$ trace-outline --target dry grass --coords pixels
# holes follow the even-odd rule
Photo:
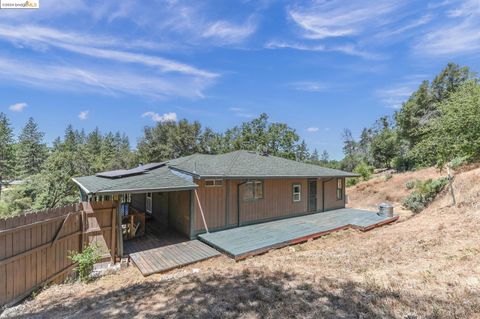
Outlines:
[[[365,182],[360,183],[347,189],[347,193],[349,198],[349,207],[363,208],[370,210],[377,210],[380,203],[387,202],[394,205],[395,213],[400,215],[401,219],[410,217],[412,213],[402,207],[402,200],[412,191],[406,188],[407,182],[419,180],[436,179],[442,176],[446,176],[446,172],[441,172],[435,168],[427,168],[413,172],[409,172],[397,174],[392,174],[392,178],[387,180],[384,178],[384,174],[379,174],[370,180]]]
[[[5,312],[4,316],[51,318],[75,317],[80,318],[93,318],[105,316],[113,318],[139,317],[224,318],[271,318],[290,317],[313,318],[480,318],[480,228],[480,168],[458,174],[455,181],[458,205],[450,208],[450,198],[445,193],[423,212],[397,223],[364,233],[351,230],[337,233],[306,243],[281,249],[237,263],[224,256],[164,274],[143,278],[133,266],[114,275],[107,276],[87,285],[78,283],[51,287],[17,309]],[[403,175],[398,174],[386,182],[369,181],[367,188],[360,183],[351,194],[351,205],[367,208],[388,191],[398,203],[407,193],[404,183],[411,178],[425,178],[437,174],[433,169]],[[380,197],[359,197],[362,192]]]

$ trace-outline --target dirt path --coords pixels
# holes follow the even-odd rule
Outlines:
[[[302,244],[281,249],[237,263],[224,256],[160,275],[144,278],[133,266],[87,285],[77,283],[52,286],[15,309],[7,310],[1,317],[48,318],[89,318],[106,317],[113,318],[148,317],[185,318],[268,318],[291,317],[316,318],[320,317],[367,318],[480,318],[480,206],[480,168],[458,175],[455,181],[458,205],[450,208],[448,196],[443,195],[426,210],[417,216],[408,215],[400,222],[364,233],[350,230],[334,234]],[[351,205],[366,208],[374,201],[371,197],[359,198],[363,191],[371,192],[372,196],[385,196],[384,191],[392,192],[398,201],[409,192],[399,188],[408,179],[420,176],[410,172],[408,176],[396,175],[382,186],[382,182],[376,183],[377,190],[359,185],[351,193]]]

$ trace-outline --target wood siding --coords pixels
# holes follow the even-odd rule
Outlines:
[[[145,212],[146,198],[146,194],[144,193],[140,194],[131,194],[131,206],[141,211]]]
[[[168,201],[169,197],[168,193],[164,192],[160,193],[153,193],[152,196],[152,214],[155,219],[156,220],[162,224],[166,226],[168,226],[169,217],[169,210]]]
[[[308,194],[307,179],[271,179],[269,180],[264,180],[264,198],[253,200],[243,200],[243,193],[245,190],[245,184],[240,187],[240,226],[256,222],[289,216],[304,214],[307,212]],[[297,202],[293,202],[293,184],[301,184],[301,199]]]
[[[190,200],[190,191],[176,191],[174,192],[168,192],[168,216],[169,218],[168,223],[171,227],[184,234],[188,236],[190,235],[190,207],[191,209]]]
[[[223,187],[205,187],[205,180],[194,180],[199,186],[197,191],[205,216],[209,230],[213,231],[271,220],[302,215],[315,212],[308,212],[308,179],[268,179],[264,180],[264,199],[246,201],[242,199],[245,188],[244,180],[223,180]],[[345,193],[342,200],[336,201],[336,179],[325,179],[325,201],[323,189],[324,184],[322,179],[317,179],[317,207],[316,212],[344,207]],[[206,231],[205,229],[198,204],[195,198],[193,236]],[[293,203],[293,184],[301,184],[301,200]],[[240,204],[240,221],[238,214],[238,204]]]
[[[227,215],[226,205],[227,201],[227,187],[232,184],[224,179],[222,186],[218,187],[205,187],[205,180],[196,180],[194,181],[198,186],[197,192],[205,217],[206,222],[209,230],[214,230],[226,227]],[[197,200],[195,200],[194,211],[194,217],[195,223],[194,227],[196,231],[204,231],[205,229],[199,206]]]
[[[344,208],[345,206],[345,180],[346,179],[342,178],[342,184],[343,188],[342,192],[343,194],[342,199],[338,200],[337,199],[336,195],[337,183],[337,178],[334,178],[330,179],[326,179],[324,183],[323,184],[325,188],[325,192],[324,193],[325,195],[324,206],[325,204],[324,211],[332,210],[333,209]]]

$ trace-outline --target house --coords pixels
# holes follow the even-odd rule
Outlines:
[[[345,207],[345,178],[357,176],[356,174],[249,151],[235,151],[230,153],[215,155],[196,154],[160,163],[146,164],[133,169],[105,172],[90,176],[74,178],[74,182],[78,185],[83,201],[118,199],[128,203],[132,207],[147,214],[160,223],[172,228],[190,238],[194,238],[198,235],[207,231],[212,232],[257,223],[326,211]]]

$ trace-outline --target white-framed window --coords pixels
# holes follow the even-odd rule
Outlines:
[[[292,196],[293,202],[300,202],[301,200],[301,184],[293,184],[292,187]]]
[[[223,180],[221,179],[206,179],[205,182],[205,187],[222,187],[223,185]]]
[[[337,185],[336,194],[337,200],[342,200],[343,198],[343,179],[341,178],[337,178]]]
[[[263,199],[264,197],[264,185],[263,181],[259,180],[253,180],[255,181],[250,181],[245,184],[245,190],[243,198],[245,200],[254,200]]]

